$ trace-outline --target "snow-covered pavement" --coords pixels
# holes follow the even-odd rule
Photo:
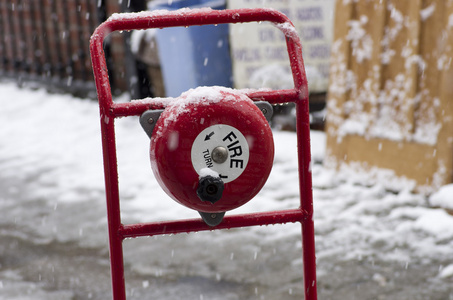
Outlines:
[[[110,299],[110,292],[104,187],[98,107],[96,102],[59,94],[50,94],[42,90],[20,89],[10,83],[0,83],[0,210],[0,299]],[[453,216],[434,206],[445,205],[453,201],[453,189],[450,185],[429,198],[403,189],[398,192],[389,192],[378,182],[365,182],[361,174],[337,173],[322,167],[326,139],[322,132],[312,131],[313,175],[319,299],[453,299]],[[137,239],[125,241],[126,279],[129,299],[302,299],[302,269],[300,227],[297,223],[273,226]],[[149,161],[149,139],[140,127],[136,117],[117,120],[116,128],[123,218],[124,223],[198,217],[198,213],[177,204],[160,189],[152,174]],[[298,206],[296,142],[294,133],[274,131],[276,150],[274,167],[266,185],[257,197],[232,213],[290,208]]]

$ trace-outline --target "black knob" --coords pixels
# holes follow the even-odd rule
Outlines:
[[[218,177],[208,175],[200,178],[199,183],[197,190],[197,194],[199,198],[203,201],[208,201],[214,204],[216,202],[221,199],[224,188],[224,184],[222,180]]]

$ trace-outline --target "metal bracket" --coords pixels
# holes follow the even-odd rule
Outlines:
[[[149,138],[151,138],[154,128],[160,116],[164,110],[162,108],[157,110],[148,110],[142,113],[139,119],[140,124]],[[264,101],[258,101],[253,103],[260,109],[263,114],[268,122],[270,122],[273,114],[273,109],[272,105],[268,102]]]
[[[139,121],[142,127],[150,139],[152,136],[152,134],[157,121],[164,110],[162,109],[158,109],[160,110],[148,110],[144,112],[143,113],[140,117]]]
[[[215,213],[210,213],[202,212],[198,211],[201,216],[204,222],[209,226],[213,227],[219,225],[222,221],[225,214],[225,212]]]
[[[273,109],[272,105],[268,102],[264,101],[259,101],[255,102],[255,104],[261,111],[267,120],[269,122],[270,122],[273,115]]]

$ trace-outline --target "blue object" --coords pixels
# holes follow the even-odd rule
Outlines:
[[[228,24],[213,25],[193,26],[187,28],[181,27],[176,27],[159,29],[156,34],[157,43],[166,93],[166,96],[175,97],[188,90],[200,86],[211,86],[215,85],[228,87],[232,87],[232,75],[231,60],[229,50],[229,37]],[[193,8],[210,7],[214,9],[225,9],[225,0],[210,1],[208,0],[180,0],[166,1],[155,1],[151,2],[151,9],[177,10],[184,7]]]

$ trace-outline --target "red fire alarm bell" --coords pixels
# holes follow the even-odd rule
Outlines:
[[[152,169],[158,181],[167,194],[181,204],[198,211],[208,225],[214,226],[221,222],[226,211],[236,208],[246,203],[258,193],[266,181],[272,168],[274,153],[274,145],[271,130],[267,119],[272,113],[272,106],[266,102],[255,103],[244,94],[232,89],[220,87],[199,87],[183,94],[169,103],[165,110],[148,110],[141,115],[141,124],[151,138],[150,153]]]

